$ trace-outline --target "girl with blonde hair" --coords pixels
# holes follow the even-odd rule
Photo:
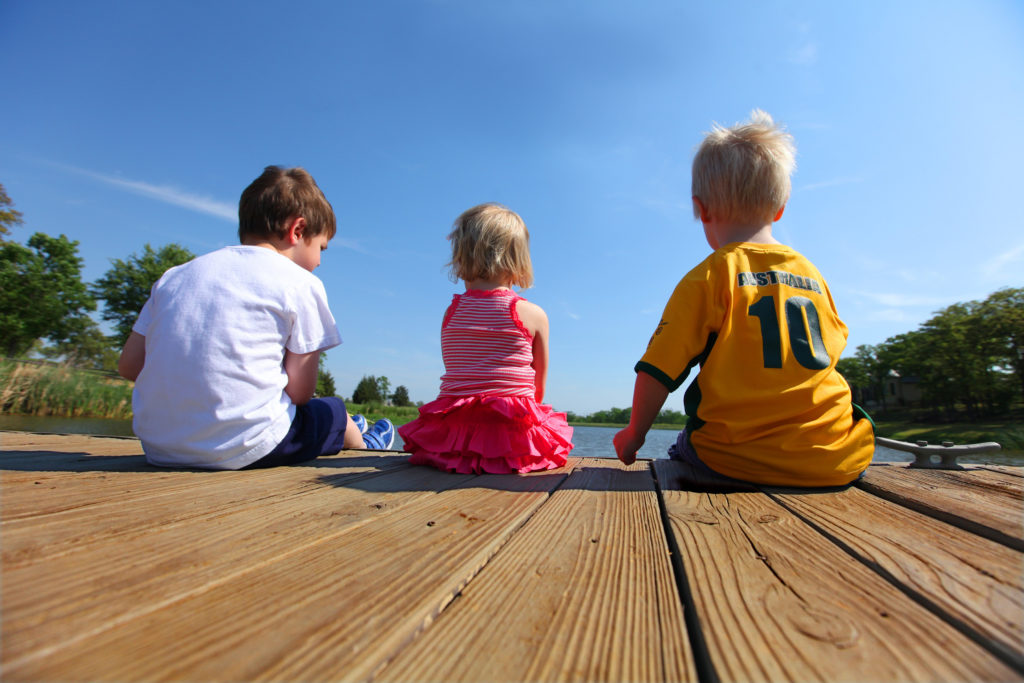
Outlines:
[[[438,399],[421,407],[418,419],[398,428],[411,462],[459,473],[518,473],[562,467],[572,447],[572,430],[564,415],[543,404],[548,358],[549,319],[541,308],[518,295],[511,287],[528,288],[533,280],[527,226],[516,213],[498,204],[483,204],[465,211],[456,221],[448,238],[452,246],[451,275],[465,282],[465,293],[455,295],[442,320],[441,342],[445,368]]]

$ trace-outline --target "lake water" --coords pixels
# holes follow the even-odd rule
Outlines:
[[[130,420],[93,418],[70,418],[42,416],[0,415],[0,431],[21,431],[41,433],[74,434],[81,434],[128,437],[134,436]]]
[[[130,420],[0,415],[0,431],[21,431],[47,433],[85,434],[128,437],[133,436]],[[616,458],[612,439],[618,428],[607,427],[576,426],[574,432],[572,456]],[[644,447],[639,452],[638,457],[655,459],[666,458],[668,447],[676,441],[677,430],[656,430],[649,431]],[[960,458],[960,462],[1024,466],[1024,454],[1012,452],[997,452],[976,456],[967,456]],[[873,462],[907,462],[914,459],[908,454],[877,446]],[[393,449],[402,450],[401,438],[397,435]]]
[[[615,458],[615,454],[612,439],[618,428],[602,427],[576,426],[573,441],[575,445],[572,455],[583,457],[602,457]],[[668,457],[667,450],[676,441],[678,430],[656,430],[649,431],[644,446],[637,455],[642,458],[661,459]],[[996,453],[980,456],[959,458],[961,462],[986,462],[997,464],[1024,466],[1024,456],[1015,454]],[[877,446],[872,462],[910,462],[914,457],[909,454],[883,447]]]
[[[579,426],[574,428],[574,441],[575,446],[572,455],[583,457],[602,457],[615,458],[615,454],[612,439],[618,428]],[[637,455],[642,458],[660,459],[668,457],[667,450],[677,439],[678,430],[652,430],[648,433],[644,446]],[[958,463],[986,463],[1000,465],[1024,466],[1024,454],[1016,452],[997,452],[986,454],[960,457]],[[909,462],[914,459],[912,455],[877,445],[872,462]]]

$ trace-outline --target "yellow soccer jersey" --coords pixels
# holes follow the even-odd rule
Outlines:
[[[736,243],[720,248],[684,277],[675,289],[637,370],[651,374],[673,392],[682,384],[695,364],[701,368],[684,397],[691,443],[701,460],[718,473],[752,482],[777,485],[816,486],[844,485],[855,479],[870,463],[875,445],[870,421],[853,419],[851,391],[835,366],[846,345],[848,329],[838,316],[833,299],[822,276],[806,258],[785,245]]]

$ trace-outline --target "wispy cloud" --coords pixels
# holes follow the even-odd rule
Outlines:
[[[1021,244],[1008,250],[1001,252],[982,267],[982,272],[987,276],[999,278],[1002,277],[1002,272],[1008,265],[1024,261],[1024,244]]]
[[[237,224],[237,204],[220,201],[209,197],[190,193],[168,185],[156,185],[142,181],[128,179],[59,163],[52,163],[52,165],[68,172],[75,173],[123,190],[169,204],[222,219]]]
[[[813,38],[813,30],[810,22],[802,22],[796,26],[798,37],[794,47],[790,48],[787,56],[790,63],[801,66],[812,66],[816,64],[818,60],[818,45]]]
[[[864,317],[867,320],[873,322],[884,322],[903,323],[915,321],[918,316],[912,316],[905,311],[900,309],[878,309],[873,310]]]
[[[572,309],[567,301],[561,301],[560,303],[563,313],[568,317],[573,320],[580,320],[583,318]]]
[[[336,247],[344,248],[364,254],[369,254],[370,252],[367,248],[362,245],[358,240],[345,238],[341,237],[336,234],[336,236],[330,240],[330,247]],[[389,294],[394,295],[391,291]]]
[[[871,292],[860,290],[853,290],[852,293],[870,300],[877,304],[891,308],[926,307],[942,306],[950,304],[948,299],[931,296],[925,296],[903,293],[879,292]]]
[[[54,162],[47,162],[51,165],[67,172],[78,174],[131,193],[225,220],[237,224],[237,204],[220,201],[212,198],[195,194],[167,185],[157,185],[146,182],[106,174],[91,170]],[[369,253],[368,249],[361,244],[359,240],[337,236],[331,240],[331,246],[348,249],[361,253]],[[394,293],[383,292],[390,295]]]
[[[800,191],[812,191],[827,188],[855,184],[863,182],[863,178],[859,177],[842,177],[800,186],[796,189]]]
[[[816,44],[812,42],[806,43],[794,49],[790,50],[789,57],[789,61],[794,64],[802,66],[812,66],[817,62],[818,56],[818,48]]]

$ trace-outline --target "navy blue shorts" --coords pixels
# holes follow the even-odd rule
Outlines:
[[[273,451],[242,469],[264,468],[299,464],[312,460],[322,455],[332,455],[342,450],[346,428],[348,423],[348,415],[343,400],[337,397],[314,398],[306,404],[296,407],[296,414],[288,433]]]
[[[681,461],[688,463],[702,475],[712,482],[724,484],[748,484],[748,482],[723,475],[713,470],[700,459],[693,448],[689,438],[688,430],[685,428],[679,432],[676,442],[669,447],[668,452],[670,459]]]
[[[753,483],[730,477],[716,472],[703,462],[696,453],[690,441],[688,431],[685,427],[678,435],[676,442],[669,447],[668,452],[670,459],[685,462],[689,464],[712,483],[725,484],[748,484]],[[868,419],[874,427],[873,422],[866,412],[854,404],[854,419]],[[865,472],[861,472],[856,479],[860,479],[864,477]]]

